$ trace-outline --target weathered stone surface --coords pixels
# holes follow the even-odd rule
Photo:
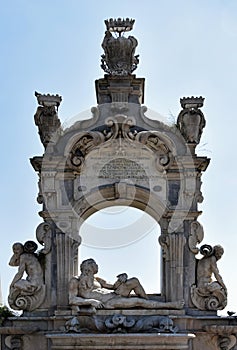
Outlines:
[[[191,297],[192,301],[197,308],[201,310],[221,310],[225,308],[227,304],[227,290],[222,278],[217,267],[217,261],[223,256],[224,250],[220,245],[212,247],[208,245],[203,245],[200,250],[200,251],[203,256],[203,258],[197,261],[197,285],[191,286]],[[214,274],[216,281],[212,281],[212,275]]]
[[[107,29],[104,39],[102,43],[102,47],[104,50],[105,54],[102,55],[102,63],[101,68],[107,73],[113,76],[125,76],[132,73],[137,67],[138,61],[138,55],[134,55],[136,47],[138,43],[136,39],[132,35],[127,38],[121,35],[123,32],[131,30],[133,26],[134,20],[130,19],[123,20],[119,18],[115,19],[106,20],[105,22]],[[116,32],[120,35],[117,37],[113,37],[112,32]]]
[[[43,269],[39,261],[38,257],[34,254],[37,248],[37,244],[32,241],[27,241],[24,245],[20,243],[15,243],[13,246],[13,251],[14,253],[10,260],[9,265],[12,266],[19,266],[18,271],[13,280],[11,284],[8,299],[9,305],[16,310],[21,310],[32,311],[36,309],[43,303],[45,296],[45,291],[46,287],[44,283],[43,273]],[[26,279],[22,278],[25,272],[27,275]]]
[[[79,312],[79,306],[84,305],[90,306],[98,309],[103,308],[108,309],[141,307],[147,309],[182,309],[184,304],[183,300],[165,302],[149,299],[139,280],[134,277],[129,279],[126,273],[121,274],[117,276],[117,280],[113,285],[94,275],[98,273],[98,266],[93,259],[87,259],[82,262],[80,267],[81,269],[81,273],[79,277],[74,277],[70,280],[69,287],[69,303],[72,307],[74,311],[76,307]],[[134,295],[131,294],[132,291]]]
[[[103,43],[105,53],[102,59],[102,65],[107,74],[96,82],[96,91],[98,106],[91,109],[91,118],[77,122],[63,131],[58,114],[61,97],[56,95],[35,94],[39,105],[34,118],[45,150],[43,155],[31,158],[31,163],[39,178],[39,192],[37,200],[43,207],[39,214],[43,221],[36,229],[36,237],[42,247],[38,253],[28,250],[19,243],[14,247],[19,249],[11,259],[10,264],[20,267],[10,287],[9,303],[12,307],[23,311],[22,317],[12,317],[0,328],[1,350],[14,349],[24,350],[89,349],[160,349],[219,350],[233,349],[236,343],[237,322],[235,317],[217,317],[217,310],[225,308],[227,300],[227,290],[217,268],[218,252],[218,246],[208,253],[209,246],[198,248],[204,237],[204,230],[198,221],[200,213],[198,206],[203,200],[201,176],[209,164],[209,158],[198,156],[195,152],[205,126],[205,119],[201,109],[204,97],[191,97],[180,99],[182,109],[174,126],[146,117],[147,108],[141,105],[144,101],[144,78],[138,78],[132,74],[139,60],[135,53],[136,39],[132,37],[125,38],[120,34],[132,29],[134,20],[111,19],[106,22],[107,31]],[[80,227],[89,216],[99,210],[113,205],[127,205],[143,210],[152,216],[161,227],[159,242],[161,249],[161,292],[147,295],[138,278],[129,278],[126,273],[120,274],[113,285],[96,276],[96,263],[91,259],[92,264],[83,263],[78,277],[78,254],[81,242]],[[149,272],[154,280],[153,266],[149,266]],[[199,260],[195,257],[200,252],[205,256]],[[110,32],[118,32],[119,38],[114,38]],[[26,303],[19,305],[19,298]],[[212,273],[217,280],[212,281]],[[22,277],[25,271],[28,278]],[[215,297],[215,305],[211,302]]]

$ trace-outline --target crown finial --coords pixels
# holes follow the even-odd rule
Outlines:
[[[133,25],[135,21],[134,19],[128,19],[130,18],[122,19],[121,18],[115,19],[111,18],[109,19],[104,21],[106,25],[107,30],[111,32],[116,32],[120,34],[123,32],[127,32],[132,30],[133,29]]]
[[[202,96],[198,97],[190,96],[192,97],[184,97],[180,99],[180,103],[183,109],[184,108],[199,108],[203,107],[205,97],[204,99]]]

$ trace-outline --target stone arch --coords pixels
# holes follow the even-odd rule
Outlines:
[[[152,194],[145,188],[140,187],[124,183],[116,183],[111,185],[105,186],[101,188],[90,193],[86,198],[84,197],[73,203],[73,207],[76,215],[78,215],[79,220],[78,222],[79,226],[91,215],[97,211],[105,208],[109,206],[115,206],[119,205],[130,206],[139,209],[148,213],[152,217],[159,223],[159,222],[163,215],[165,215],[166,207],[156,196]]]
[[[161,238],[163,233],[167,231],[168,221],[166,217],[168,214],[167,205],[159,199],[157,195],[148,190],[148,189],[131,184],[123,183],[114,183],[116,184],[109,185],[93,191],[85,197],[83,197],[73,203],[75,214],[78,219],[77,224],[77,235],[79,232],[79,241],[81,245],[80,229],[86,219],[100,210],[108,207],[109,206],[115,206],[120,205],[133,207],[145,212],[151,216],[157,223],[160,228],[160,235],[157,236],[157,243],[160,248],[156,253],[160,260],[160,272],[159,276],[160,282],[160,290],[155,293],[161,292],[161,297],[162,299],[166,298],[167,292],[166,284],[168,284],[167,269],[165,266],[164,258],[162,253],[164,246]],[[168,297],[171,299],[176,300],[175,293],[170,292]],[[80,257],[80,247],[79,245],[78,250]],[[180,255],[182,258],[182,249]],[[184,297],[179,295],[180,298]]]
[[[137,103],[129,104],[113,103],[100,105],[93,110],[94,118],[76,123],[64,131],[46,148],[43,160],[36,159],[32,163],[36,170],[40,168],[40,197],[43,203],[43,208],[41,215],[46,222],[53,221],[57,237],[56,242],[55,253],[62,252],[58,256],[57,266],[59,266],[57,288],[58,292],[58,304],[62,305],[66,303],[66,297],[61,294],[59,289],[65,288],[69,277],[78,272],[77,261],[77,251],[80,247],[80,239],[78,231],[84,220],[96,211],[111,205],[127,205],[143,210],[153,217],[159,224],[161,228],[161,234],[159,240],[162,250],[162,276],[163,284],[162,295],[165,300],[176,300],[184,298],[189,304],[189,292],[185,287],[185,277],[193,282],[194,266],[193,273],[186,277],[184,273],[184,263],[188,264],[193,258],[188,251],[184,262],[184,251],[187,247],[191,224],[198,216],[197,203],[202,200],[200,174],[206,167],[208,163],[206,158],[194,156],[195,145],[189,145],[181,135],[177,126],[169,126],[157,120],[149,120],[144,114],[145,109]]]
[[[160,226],[155,219],[145,212],[136,208],[129,206],[118,206],[114,207],[108,207],[109,210],[99,210],[87,218],[80,228],[81,244],[78,258],[80,263],[86,258],[93,257],[99,265],[99,276],[104,277],[109,281],[114,281],[117,274],[125,270],[130,277],[135,276],[141,281],[147,293],[159,294],[161,290],[161,247],[159,242],[159,238],[161,230]],[[113,268],[111,270],[111,264],[113,264]]]

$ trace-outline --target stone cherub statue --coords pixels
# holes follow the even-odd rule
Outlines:
[[[164,302],[149,299],[138,279],[134,277],[132,278],[128,278],[127,274],[123,273],[117,276],[117,281],[113,284],[108,283],[104,280],[98,277],[95,277],[98,271],[98,266],[93,259],[87,259],[82,262],[80,267],[81,271],[80,276],[72,278],[69,283],[69,303],[73,309],[79,311],[79,306],[86,305],[95,308],[104,308],[108,309],[142,307],[142,308],[157,309],[165,308],[174,309],[180,309],[184,306],[184,301]]]
[[[193,303],[198,309],[203,310],[220,310],[224,309],[227,303],[227,289],[219,272],[217,265],[217,261],[223,256],[224,250],[222,246],[218,245],[212,247],[209,245],[204,245],[200,248],[200,252],[204,257],[197,261],[197,280],[196,285],[191,286],[191,298]],[[215,281],[212,280],[212,274],[215,278]]]
[[[27,241],[24,245],[18,242],[13,244],[13,255],[10,260],[9,265],[12,266],[18,266],[18,271],[14,277],[10,285],[10,289],[8,299],[9,304],[12,309],[19,310],[24,310],[31,311],[35,309],[42,303],[45,296],[45,287],[43,279],[43,271],[37,256],[36,256],[35,252],[37,249],[37,244],[32,241]],[[26,274],[26,279],[23,278],[25,272]]]

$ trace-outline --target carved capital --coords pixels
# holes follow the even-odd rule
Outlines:
[[[159,242],[162,248],[163,256],[166,260],[175,260],[179,262],[179,266],[180,266],[180,262],[183,258],[183,248],[185,244],[186,240],[183,234],[177,233],[171,233],[167,234],[161,234],[159,237]]]

